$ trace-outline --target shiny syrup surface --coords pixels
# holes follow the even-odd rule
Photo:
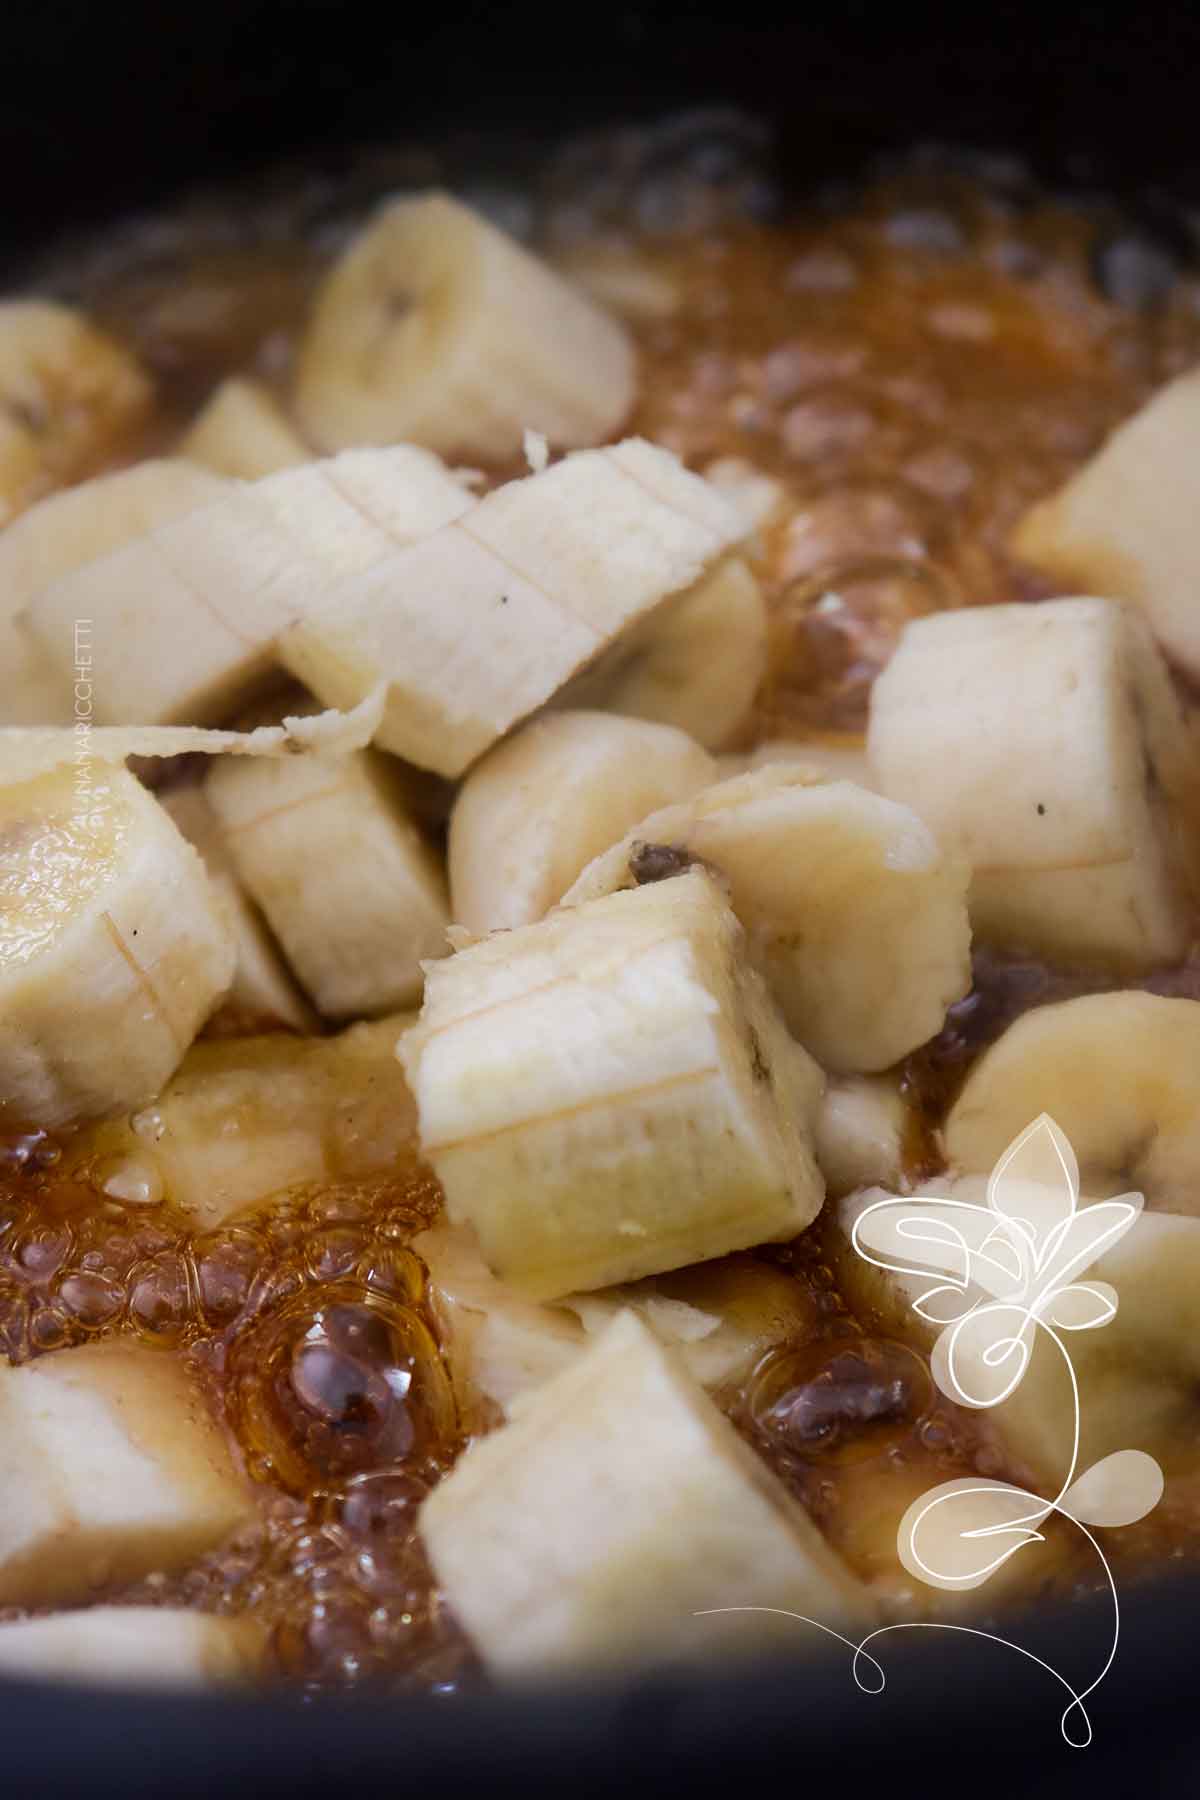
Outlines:
[[[538,188],[466,193],[565,265],[634,252],[653,279],[631,324],[641,353],[640,399],[632,426],[700,467],[737,457],[783,483],[787,504],[760,537],[754,561],[772,606],[773,657],[747,744],[776,737],[861,733],[870,684],[908,618],[941,606],[1036,598],[1045,590],[1005,554],[1005,536],[1025,506],[1058,484],[1163,380],[1200,359],[1200,285],[1175,253],[1097,204],[1070,206],[1039,194],[1019,167],[925,159],[782,220],[753,127],[731,120],[687,122],[575,146],[549,164]],[[102,1334],[124,1333],[189,1362],[257,1486],[258,1518],[237,1540],[175,1577],[153,1576],[117,1597],[259,1613],[270,1622],[273,1669],[314,1693],[368,1682],[449,1694],[480,1673],[436,1592],[413,1529],[418,1502],[467,1442],[411,1237],[437,1215],[438,1186],[416,1155],[387,1182],[279,1195],[218,1231],[198,1234],[169,1204],[129,1207],[62,1173],[62,1147],[33,1131],[8,1137],[0,1161],[0,1347],[15,1362]],[[336,177],[298,175],[238,204],[201,199],[47,264],[40,284],[80,302],[138,349],[159,381],[160,405],[138,453],[166,450],[223,375],[248,371],[284,388],[306,309],[320,273],[379,194],[442,179],[439,163],[384,154]],[[820,1220],[796,1245],[761,1253],[803,1286],[810,1324],[718,1400],[859,1572],[879,1583],[895,1616],[928,1616],[931,1591],[914,1593],[894,1561],[895,1527],[910,1499],[935,1481],[970,1472],[1014,1477],[981,1419],[943,1401],[920,1354],[853,1315],[838,1292]],[[1099,977],[980,957],[974,990],[903,1072],[917,1111],[909,1157],[913,1179],[937,1170],[936,1128],[973,1057],[1027,1006],[1106,985]],[[1189,1553],[1200,1536],[1200,1495],[1183,1482],[1142,1526],[1118,1534],[1112,1549],[1130,1567]],[[1092,1577],[1068,1539],[1052,1530],[1024,1594],[1072,1592]],[[1200,994],[1196,969],[1159,974],[1157,991]]]

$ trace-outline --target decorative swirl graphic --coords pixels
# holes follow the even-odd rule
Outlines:
[[[834,1632],[853,1652],[854,1680],[868,1691],[882,1691],[885,1675],[866,1646],[896,1630],[941,1630],[991,1639],[1046,1668],[1071,1697],[1060,1721],[1063,1738],[1074,1748],[1090,1744],[1093,1730],[1084,1702],[1111,1670],[1119,1642],[1120,1608],[1111,1569],[1090,1527],[1112,1528],[1134,1523],[1153,1509],[1163,1494],[1163,1474],[1155,1459],[1137,1449],[1116,1450],[1078,1475],[1081,1418],[1079,1386],[1064,1334],[1103,1328],[1117,1314],[1118,1296],[1109,1283],[1079,1278],[1134,1225],[1142,1210],[1143,1196],[1135,1192],[1079,1208],[1079,1170],[1071,1145],[1053,1120],[1043,1113],[1007,1148],[989,1179],[985,1206],[942,1197],[888,1198],[867,1207],[854,1225],[853,1242],[858,1255],[900,1280],[917,1315],[940,1329],[929,1359],[933,1378],[944,1395],[966,1408],[991,1409],[1011,1399],[1027,1373],[1039,1330],[1056,1347],[1070,1384],[1072,1434],[1066,1475],[1053,1499],[1037,1496],[1011,1484],[980,1477],[959,1478],[933,1488],[909,1506],[899,1526],[896,1550],[906,1571],[928,1585],[954,1592],[979,1587],[1029,1544],[1044,1542],[1043,1523],[1056,1512],[1082,1532],[1101,1563],[1113,1609],[1113,1636],[1100,1672],[1079,1692],[1053,1667],[1012,1641],[972,1627],[921,1621],[880,1627],[856,1644]],[[877,1678],[870,1686],[862,1680],[863,1659]]]

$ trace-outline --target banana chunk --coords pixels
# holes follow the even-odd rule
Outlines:
[[[88,680],[86,694],[74,695],[76,679],[86,679],[91,663],[75,667],[81,652],[91,655],[95,646],[90,628],[83,642],[77,642],[74,620],[57,661],[48,657],[17,621],[35,596],[63,577],[165,521],[187,513],[225,493],[228,485],[207,471],[157,458],[50,496],[30,508],[0,533],[0,666],[4,670],[0,692],[0,725],[51,725],[71,720],[76,699],[91,705],[93,684]]]
[[[870,1186],[898,1188],[903,1175],[905,1144],[914,1121],[897,1077],[890,1075],[848,1076],[828,1083],[816,1128],[816,1155],[832,1198]]]
[[[301,1039],[280,1034],[196,1043],[152,1107],[139,1114],[102,1121],[74,1138],[64,1161],[65,1172],[123,1198],[166,1199],[208,1230],[290,1188],[316,1183],[363,1180],[411,1166],[416,1134],[415,1107],[395,1055],[398,1038],[414,1022],[411,1014],[358,1025],[334,1037]]]
[[[824,1542],[814,1524],[679,1365],[636,1318],[625,1313],[579,1361],[524,1404],[518,1418],[474,1444],[424,1504],[419,1527],[439,1582],[492,1673],[508,1678],[721,1657],[784,1642],[803,1646],[805,1628],[768,1610],[786,1609],[836,1629],[866,1625],[871,1611],[864,1591]],[[721,1618],[697,1616],[721,1608],[743,1609]]]
[[[284,664],[327,704],[353,704],[382,680],[389,682],[389,699],[378,742],[414,764],[453,778],[667,597],[691,586],[709,565],[744,535],[744,524],[728,503],[666,451],[634,438],[606,450],[578,452],[551,467],[492,491],[464,517],[328,592],[322,613],[309,615],[278,645]]]
[[[790,1276],[749,1255],[735,1255],[611,1289],[566,1297],[555,1305],[530,1300],[496,1279],[485,1264],[470,1230],[441,1222],[412,1240],[412,1248],[427,1264],[432,1294],[457,1382],[469,1402],[481,1398],[509,1416],[526,1397],[572,1363],[622,1310],[633,1311],[658,1339],[674,1350],[695,1380],[710,1391],[748,1374],[772,1345],[816,1329],[815,1309],[805,1290]]]
[[[493,936],[428,969],[422,1019],[399,1048],[417,1103],[422,1147],[444,1185],[450,1221],[474,1225],[488,1267],[527,1297],[552,1298],[682,1266],[797,1233],[817,1214],[824,1193],[810,1145],[823,1080],[815,1064],[789,1037],[756,975],[742,964],[742,933],[710,877],[699,872],[551,915],[540,923]]]
[[[690,589],[663,607],[576,680],[563,698],[572,706],[605,708],[613,712],[678,727],[708,749],[720,749],[746,721],[766,670],[768,647],[767,605],[755,577],[741,557],[727,557]]]
[[[314,456],[266,387],[256,381],[244,378],[229,378],[218,387],[178,445],[176,454],[223,476],[253,480],[309,462]]]
[[[583,868],[646,812],[691,793],[713,778],[713,760],[690,738],[670,727],[588,711],[563,711],[536,718],[490,752],[467,774],[449,819],[448,862],[454,921],[476,934],[534,922],[559,899]]]
[[[876,1071],[887,1067],[940,1030],[947,1006],[967,992],[971,981],[966,900],[967,872],[960,858],[942,850],[930,829],[908,809],[843,781],[821,783],[806,769],[772,764],[753,774],[721,782],[679,805],[651,815],[588,867],[564,897],[566,907],[656,878],[663,871],[695,861],[720,872],[730,889],[731,904],[746,930],[750,954],[763,972],[793,1034],[830,1071]]]
[[[106,454],[117,450],[146,415],[152,400],[152,385],[134,357],[75,310],[40,300],[0,301],[0,527],[54,489],[87,473]]]
[[[260,1668],[265,1648],[265,1628],[249,1618],[216,1616],[182,1608],[139,1606],[99,1606],[82,1610],[0,1624],[0,1668],[8,1677],[124,1688],[223,1688],[253,1681]]]
[[[186,785],[162,796],[162,804],[185,838],[199,851],[236,944],[235,976],[223,1007],[258,1030],[279,1026],[301,1033],[312,1033],[318,1029],[318,1017],[297,986],[278,945],[260,911],[243,886],[225,844],[221,829],[200,785]]]
[[[810,782],[844,780],[874,791],[875,785],[863,740],[848,734],[799,740],[771,739],[759,744],[751,751],[727,753],[718,757],[718,771],[723,778],[754,773],[769,766],[782,764],[804,772]]]
[[[0,1605],[40,1606],[81,1602],[104,1586],[137,1579],[153,1571],[178,1569],[231,1533],[252,1513],[252,1498],[181,1363],[164,1353],[112,1341],[58,1351],[23,1366],[0,1368]]]
[[[0,1088],[9,1118],[54,1128],[94,1114],[146,1104],[160,1090],[234,977],[234,943],[199,857],[150,793],[123,767],[85,762],[0,790]]]
[[[222,828],[225,847],[239,875],[265,915],[304,990],[322,1015],[335,1019],[392,1012],[420,999],[423,961],[447,953],[448,898],[443,864],[410,815],[401,775],[385,754],[369,749],[338,758],[218,759],[206,779],[205,792]]]
[[[1197,1073],[1200,1069],[1200,1004],[1189,998],[1166,998],[1134,990],[1086,996],[1034,1009],[1013,1023],[976,1063],[944,1126],[946,1154],[958,1168],[988,1171],[1011,1141],[1041,1110],[1049,1113],[1073,1144],[1085,1183],[1093,1192],[1117,1182],[1144,1191],[1150,1204],[1178,1213],[1200,1213],[1200,1109],[1197,1105]]]
[[[327,449],[410,440],[443,453],[500,462],[519,452],[527,427],[562,449],[596,444],[614,434],[633,407],[635,356],[626,329],[480,215],[441,193],[390,204],[348,250],[320,291],[299,356],[295,395],[298,415],[313,440]]]
[[[135,539],[55,579],[31,601],[24,616],[27,629],[58,678],[74,680],[76,622],[87,620],[93,644],[105,647],[104,680],[96,680],[93,699],[96,720],[116,724],[220,724],[258,691],[276,669],[275,638],[343,576],[364,570],[465,511],[473,502],[461,484],[428,452],[402,445],[392,450],[359,452],[278,472],[254,483],[232,485],[181,517],[161,520]]]
[[[1140,618],[1108,600],[1073,598],[1036,605],[987,606],[946,613],[911,623],[873,691],[867,748],[882,792],[915,808],[947,844],[961,849],[973,866],[969,905],[974,929],[988,943],[1056,958],[1093,961],[1132,970],[1182,956],[1194,927],[1194,872],[1198,831],[1196,746],[1163,664]]]
[[[1200,550],[1200,371],[1195,369],[1167,384],[1108,440],[1107,444],[1056,493],[1034,507],[1018,524],[1011,542],[1017,555],[1065,586],[1132,602],[1142,610],[1166,654],[1194,677],[1200,677],[1200,614],[1195,601],[1195,572]]]

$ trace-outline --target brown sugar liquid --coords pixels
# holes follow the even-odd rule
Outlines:
[[[611,161],[568,154],[520,216],[541,248],[561,257],[597,242],[654,272],[659,300],[630,322],[640,349],[640,398],[632,426],[702,469],[715,458],[739,458],[781,483],[784,505],[761,533],[753,560],[772,607],[772,662],[748,740],[862,731],[870,684],[908,619],[938,607],[1038,597],[1044,590],[1006,554],[1005,537],[1025,506],[1060,483],[1162,380],[1200,359],[1200,289],[1191,274],[1096,215],[958,167],[921,165],[783,223],[761,223],[762,180],[738,162],[715,183],[634,155],[626,135]],[[65,1167],[62,1146],[36,1132],[9,1136],[0,1168],[0,1348],[16,1362],[103,1334],[124,1333],[191,1364],[257,1486],[259,1516],[236,1541],[175,1576],[155,1575],[117,1597],[259,1613],[270,1622],[273,1666],[313,1691],[374,1682],[446,1693],[479,1675],[468,1647],[437,1594],[413,1527],[419,1502],[467,1440],[412,1239],[438,1212],[438,1186],[415,1156],[388,1181],[280,1195],[217,1231],[198,1234],[170,1205],[123,1206]],[[812,1330],[772,1352],[721,1404],[898,1616],[928,1614],[931,1594],[901,1579],[894,1551],[896,1523],[916,1492],[959,1473],[1013,1476],[983,1422],[939,1397],[922,1355],[851,1314],[838,1290],[821,1221],[792,1247],[761,1252],[807,1290]],[[158,380],[161,404],[140,452],[169,450],[190,415],[226,373],[253,373],[284,390],[313,287],[355,214],[298,183],[293,197],[237,207],[200,202],[47,266],[47,282],[137,347]],[[916,1117],[908,1155],[914,1180],[937,1170],[936,1128],[975,1054],[1025,1007],[1105,983],[979,955],[974,990],[903,1072]],[[1146,1562],[1200,1543],[1200,1515],[1186,1493],[1121,1541],[1121,1554]],[[1032,1590],[1069,1593],[1093,1575],[1053,1530]],[[1158,990],[1198,993],[1195,969],[1161,975]],[[388,191],[386,156],[370,191]]]

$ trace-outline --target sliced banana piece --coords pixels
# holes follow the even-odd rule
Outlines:
[[[199,857],[150,793],[124,768],[85,762],[0,790],[0,1088],[7,1117],[52,1128],[114,1109],[143,1105],[159,1091],[232,981],[235,955],[233,940]]]
[[[75,310],[50,302],[32,299],[0,301],[0,527],[55,488],[93,470],[104,457],[120,450],[148,411],[152,398],[152,385],[134,357]]]
[[[25,615],[27,628],[58,677],[74,679],[74,639],[77,621],[88,621],[93,642],[106,648],[104,680],[96,682],[93,700],[96,720],[112,724],[222,723],[273,677],[275,639],[306,607],[316,605],[340,577],[362,571],[465,511],[473,503],[463,486],[427,451],[402,445],[392,450],[356,452],[280,472],[255,483],[230,485],[217,497],[56,579],[32,600]]]
[[[496,934],[428,968],[422,1020],[399,1049],[417,1102],[422,1147],[444,1185],[450,1221],[474,1225],[488,1267],[528,1297],[553,1298],[679,1267],[800,1231],[818,1211],[824,1191],[810,1145],[823,1080],[815,1064],[789,1037],[755,973],[743,966],[742,932],[712,879],[697,870],[674,880],[556,912],[538,924]]]
[[[530,1300],[498,1280],[484,1263],[472,1231],[441,1222],[412,1240],[411,1247],[427,1264],[433,1297],[460,1389],[477,1402],[480,1396],[507,1416],[529,1395],[571,1363],[624,1309],[632,1310],[658,1338],[676,1352],[693,1377],[708,1390],[718,1389],[750,1372],[769,1348],[791,1337],[811,1334],[817,1323],[814,1305],[805,1288],[785,1273],[750,1255],[735,1255],[611,1289],[569,1296],[554,1305]]]
[[[265,1648],[266,1627],[247,1617],[222,1617],[181,1607],[103,1606],[0,1624],[0,1667],[9,1678],[93,1684],[107,1688],[222,1688],[251,1681],[259,1671]]]
[[[674,725],[708,748],[717,749],[730,740],[747,719],[766,669],[768,640],[767,606],[755,577],[741,557],[726,557],[694,586],[671,601],[574,682],[563,699],[571,706],[604,708],[627,716]]]
[[[156,1571],[179,1572],[254,1516],[251,1491],[180,1359],[119,1339],[63,1348],[20,1366],[0,1367],[0,1604],[31,1607],[83,1603],[102,1588],[137,1580]]]
[[[221,827],[225,848],[239,876],[264,913],[302,987],[320,1013],[332,1019],[377,1015],[407,1006],[421,997],[423,960],[446,954],[449,907],[443,862],[411,817],[402,776],[388,756],[370,749],[339,758],[224,759],[213,764],[204,789]]]
[[[279,642],[285,665],[328,704],[350,705],[383,679],[389,683],[389,700],[378,742],[411,762],[452,778],[671,595],[690,587],[744,532],[744,523],[727,502],[669,453],[636,438],[605,450],[579,452],[542,471],[492,491],[467,515],[360,576],[331,588],[321,615],[311,614]]]
[[[395,1055],[396,1043],[413,1022],[413,1015],[399,1015],[358,1025],[332,1037],[304,1039],[282,1034],[196,1043],[153,1105],[137,1114],[106,1119],[78,1134],[63,1159],[65,1173],[127,1203],[156,1203],[165,1199],[207,1230],[285,1190],[308,1184],[363,1180],[412,1167],[416,1130],[415,1108]]]
[[[927,826],[906,808],[845,782],[813,782],[803,768],[774,765],[718,784],[679,805],[651,815],[589,866],[563,898],[565,907],[654,880],[694,861],[719,872],[728,883],[732,905],[746,929],[749,947],[794,1033],[826,1069],[841,1072],[883,1070],[940,1030],[948,1006],[968,991],[971,981],[966,903],[967,871],[960,858],[943,851]]]
[[[831,1196],[837,1197],[872,1185],[901,1191],[906,1145],[916,1124],[895,1074],[843,1077],[828,1083],[816,1127],[816,1154]]]
[[[621,1315],[593,1348],[524,1405],[518,1419],[476,1442],[421,1509],[420,1530],[439,1583],[491,1671],[506,1678],[720,1657],[782,1643],[803,1644],[805,1628],[779,1610],[815,1619],[834,1630],[865,1629],[872,1613],[865,1591],[826,1545],[812,1521],[672,1357],[636,1318]],[[722,1608],[738,1609],[723,1617],[701,1616]]]
[[[1196,739],[1142,620],[1110,601],[1075,597],[1036,605],[986,606],[939,614],[910,624],[872,693],[868,749],[881,791],[911,806],[972,864],[970,912],[978,936],[999,947],[1134,970],[1182,956],[1194,928],[1195,863],[1200,836]]]
[[[1164,386],[1058,491],[1026,513],[1013,534],[1012,547],[1026,561],[1065,586],[1134,603],[1141,608],[1167,654],[1194,677],[1200,676],[1200,616],[1195,603],[1195,570],[1200,551],[1200,372],[1192,370]]]
[[[60,656],[52,660],[16,621],[36,596],[58,580],[165,521],[182,515],[226,493],[228,485],[210,472],[166,460],[154,459],[49,496],[27,510],[0,534],[0,725],[50,725],[72,720],[76,702],[90,711],[94,695],[91,668],[96,652],[90,620],[80,615],[87,629],[81,636],[73,619]],[[83,683],[83,691],[76,696],[75,682]]]
[[[311,438],[326,449],[409,440],[443,453],[500,462],[519,452],[527,428],[561,449],[592,445],[614,434],[632,408],[635,390],[635,352],[624,328],[486,219],[442,193],[390,204],[352,245],[322,286],[300,350],[295,393],[296,412]]]
[[[454,921],[476,934],[534,922],[554,904],[588,863],[648,811],[694,792],[713,777],[713,761],[693,740],[674,728],[597,712],[565,711],[541,715],[497,746],[467,774],[449,820],[448,861]]]
[[[411,1249],[422,1258],[429,1272],[431,1296],[459,1394],[465,1399],[467,1419],[481,1400],[507,1416],[520,1397],[538,1389],[577,1358],[587,1341],[581,1320],[568,1308],[529,1299],[497,1279],[485,1264],[471,1229],[440,1222],[411,1240]]]
[[[782,764],[805,772],[810,781],[847,780],[861,787],[874,790],[875,785],[862,738],[841,735],[798,740],[776,739],[767,740],[749,751],[728,753],[718,758],[718,769],[722,778],[754,773],[763,768]]]
[[[947,1119],[944,1136],[947,1156],[965,1170],[987,1171],[1030,1120],[1047,1111],[1071,1141],[1086,1185],[1093,1194],[1118,1183],[1144,1191],[1150,1204],[1178,1213],[1200,1213],[1200,1109],[1196,1098],[1200,1073],[1200,1003],[1188,998],[1168,998],[1137,991],[1121,991],[1087,996],[1034,1009],[1013,1023],[976,1063]]]
[[[303,1034],[319,1030],[318,1016],[297,987],[279,947],[261,913],[244,888],[227,849],[221,829],[200,785],[189,784],[162,795],[162,804],[186,839],[198,850],[206,866],[214,891],[223,909],[236,944],[235,974],[221,1014],[231,1014],[242,1029],[263,1030],[279,1025]]]
[[[312,460],[313,454],[264,384],[247,378],[229,378],[219,386],[177,446],[178,455],[224,476],[253,480]]]

